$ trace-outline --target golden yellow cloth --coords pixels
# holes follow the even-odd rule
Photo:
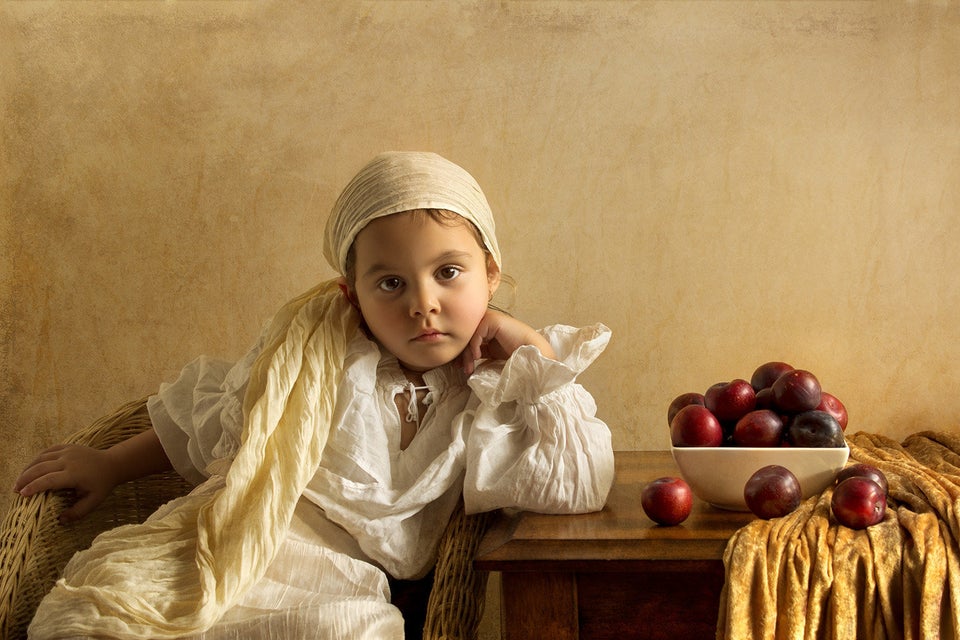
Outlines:
[[[261,355],[253,369],[244,402],[245,425],[242,444],[232,464],[221,464],[208,481],[187,496],[168,504],[142,524],[117,528],[99,536],[88,550],[76,554],[50,594],[43,599],[29,630],[29,638],[88,636],[129,639],[178,637],[210,628],[263,575],[285,537],[302,490],[316,472],[329,431],[346,346],[359,326],[359,316],[331,279],[289,303],[274,317]]]
[[[804,502],[797,511],[781,519],[753,521],[730,538],[725,554],[726,580],[721,599],[717,635],[720,639],[855,639],[911,638],[944,639],[957,637],[960,623],[960,434],[921,431],[900,443],[882,436],[860,433],[848,437],[852,461],[869,463],[883,470],[889,482],[887,514],[882,522],[860,531],[840,526],[830,513],[831,488]]]

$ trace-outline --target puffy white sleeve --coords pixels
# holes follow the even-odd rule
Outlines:
[[[162,384],[157,394],[148,398],[147,407],[154,428],[175,470],[194,485],[203,482],[210,474],[208,467],[214,461],[227,459],[232,460],[239,448],[243,424],[242,406],[250,371],[261,349],[259,341],[240,362],[233,363],[205,356],[200,357],[186,365],[175,382]]]
[[[468,382],[478,400],[466,438],[465,506],[469,514],[508,507],[546,513],[583,513],[602,509],[613,481],[614,463],[611,435],[608,426],[597,417],[594,398],[576,381],[576,376],[598,357],[610,340],[610,330],[601,324],[581,329],[557,325],[542,330],[557,354],[558,361],[547,358],[534,346],[521,347],[505,362],[482,365]]]

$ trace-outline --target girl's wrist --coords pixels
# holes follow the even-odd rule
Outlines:
[[[532,342],[533,346],[537,347],[543,357],[548,358],[548,359],[557,360],[556,354],[549,342],[538,333],[537,332],[538,339],[534,342]]]
[[[116,486],[143,477],[171,469],[172,465],[163,448],[155,431],[151,428],[115,445],[104,451],[105,456],[104,461],[110,481]]]
[[[130,461],[124,454],[124,450],[119,444],[102,451],[104,464],[103,475],[112,488],[118,486],[136,478],[130,468],[136,464]]]

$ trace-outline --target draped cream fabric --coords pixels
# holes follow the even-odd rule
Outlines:
[[[377,218],[414,209],[443,209],[451,211],[471,221],[479,230],[486,246],[502,270],[502,259],[496,237],[494,219],[488,203],[480,187],[471,175],[461,167],[436,154],[427,152],[387,152],[379,155],[366,165],[346,187],[337,201],[328,222],[325,233],[324,254],[331,266],[343,275],[347,253],[357,234],[366,224]]]
[[[143,524],[118,528],[99,537],[90,549],[74,557],[51,593],[42,601],[29,632],[32,639],[93,635],[120,638],[174,638],[211,627],[265,572],[284,539],[300,495],[316,470],[327,438],[346,345],[359,326],[359,316],[331,280],[287,304],[271,324],[266,347],[252,372],[245,402],[246,424],[241,448],[225,475],[214,475],[191,494],[164,507]]]

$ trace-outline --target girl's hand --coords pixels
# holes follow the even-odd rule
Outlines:
[[[84,517],[103,501],[118,483],[113,477],[111,455],[106,451],[79,445],[57,445],[42,452],[34,461],[30,463],[15,482],[14,491],[26,497],[45,491],[68,489],[74,490],[78,499],[72,506],[64,510],[60,516],[61,523],[73,522]]]
[[[469,376],[474,372],[476,359],[487,358],[498,360],[505,360],[519,347],[525,345],[535,345],[545,357],[555,359],[555,354],[548,341],[531,327],[513,317],[498,311],[488,310],[482,319],[461,357],[464,371]]]

